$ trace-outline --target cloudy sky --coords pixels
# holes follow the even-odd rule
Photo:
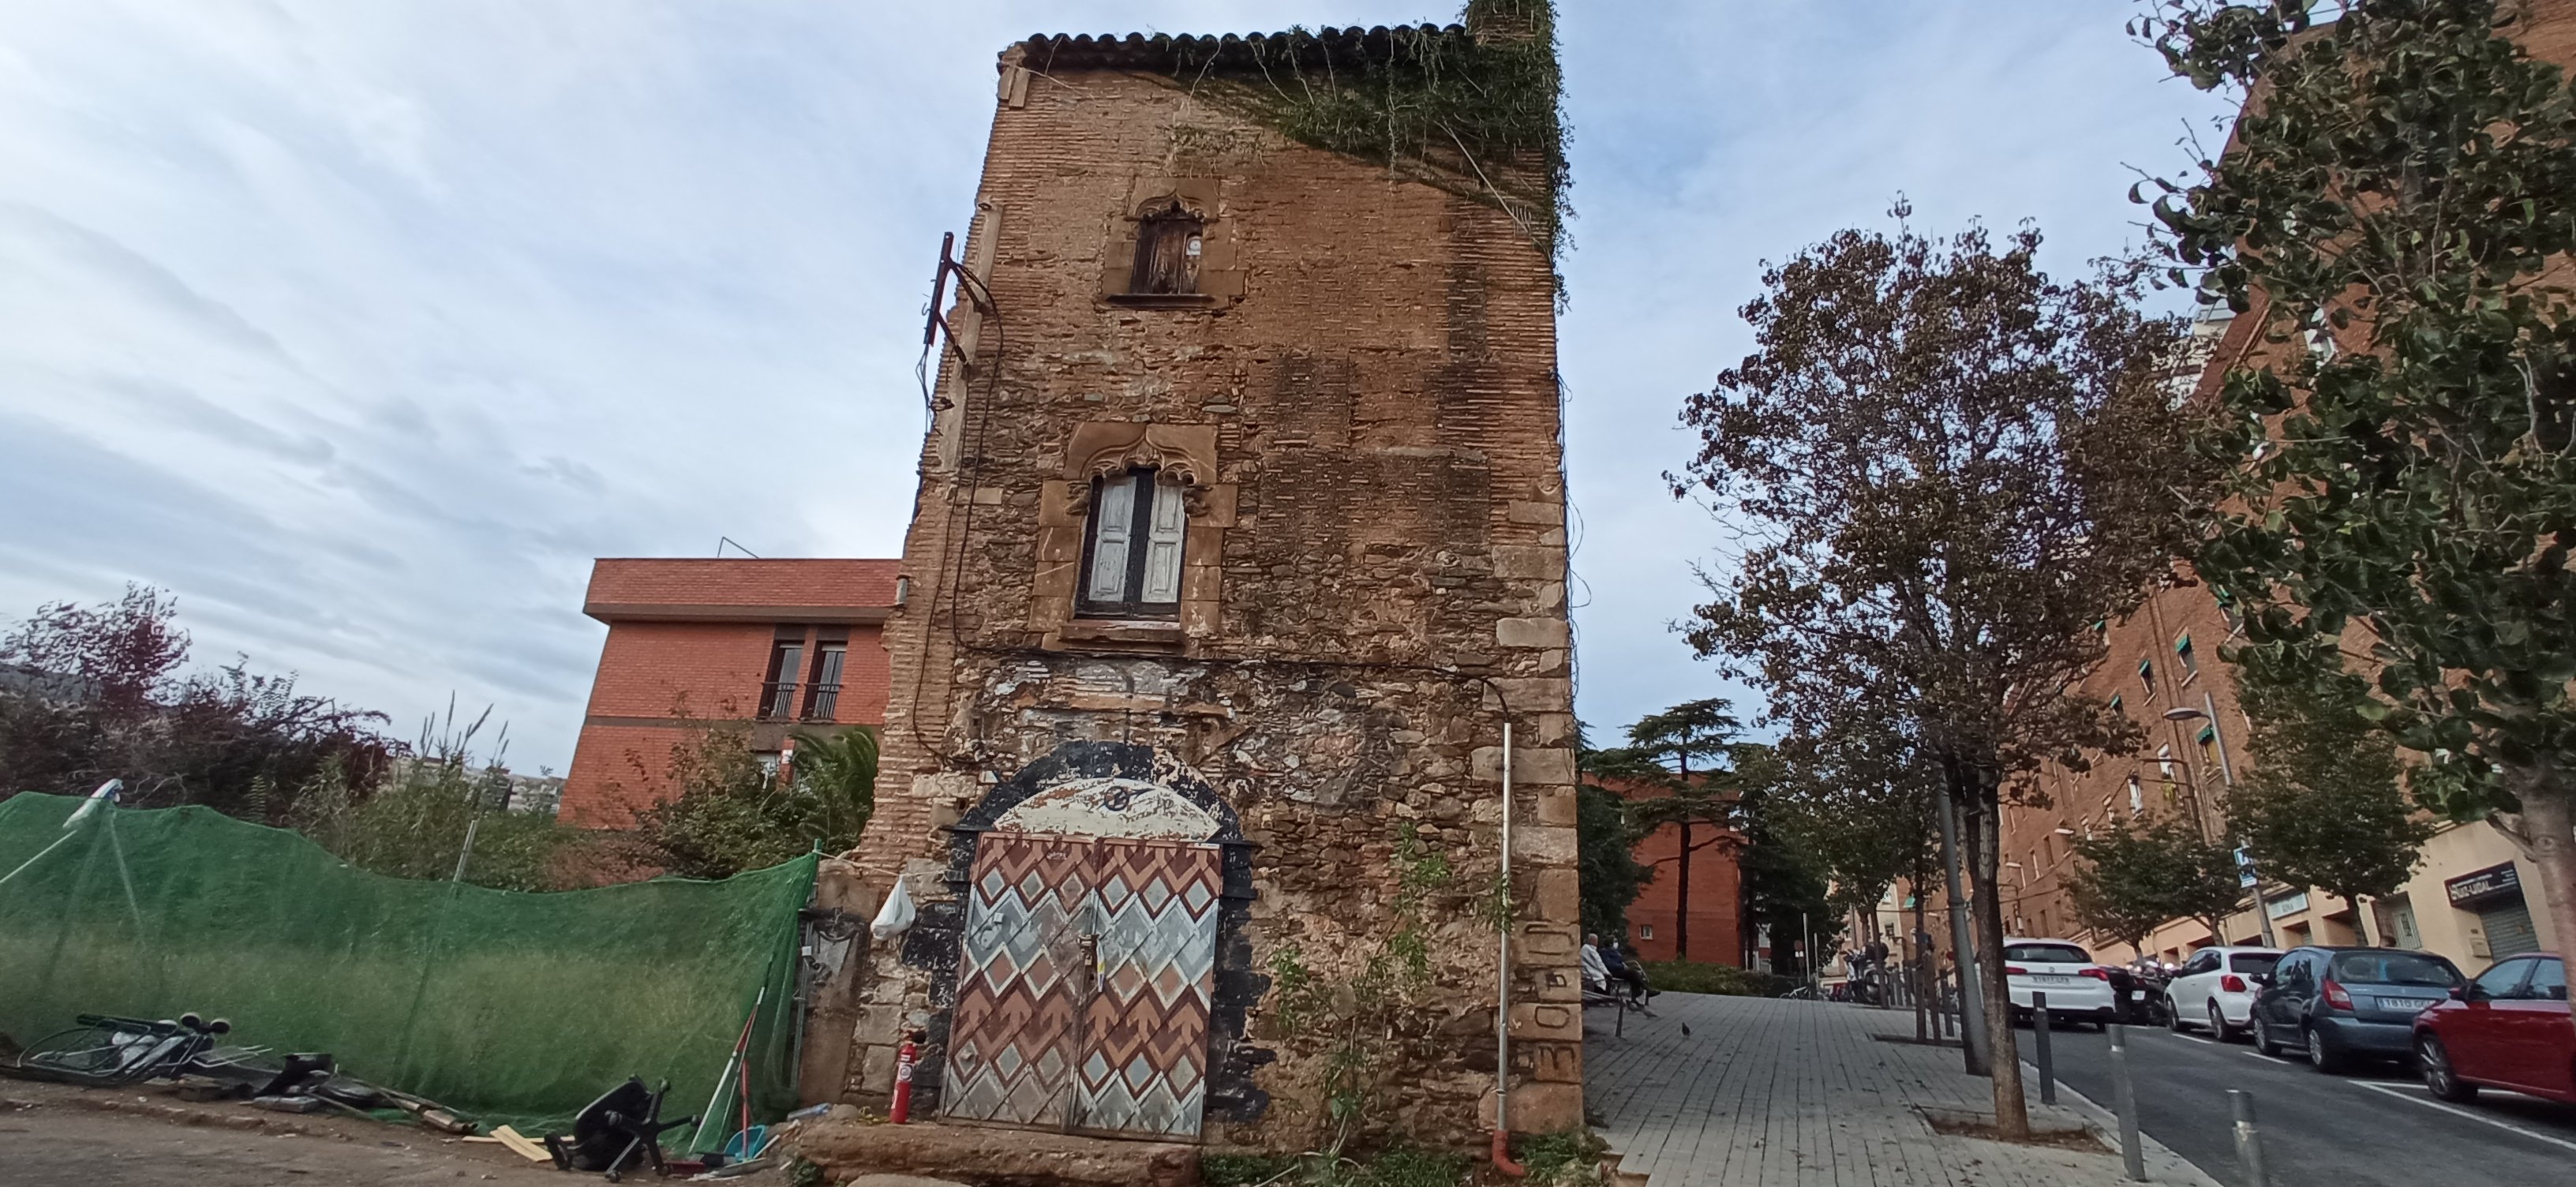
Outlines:
[[[909,510],[919,418],[911,371],[936,241],[966,221],[992,104],[992,54],[1029,32],[1235,31],[1450,18],[1451,0],[615,0],[0,0],[0,620],[52,599],[104,599],[135,580],[175,592],[201,659],[300,672],[308,689],[390,712],[405,732],[453,696],[510,721],[514,766],[566,766],[603,628],[578,614],[592,556],[708,554],[727,535],[768,556],[894,555]],[[2038,220],[2060,269],[2140,240],[2128,166],[2179,170],[2181,137],[2219,114],[2122,33],[2139,0],[1576,0],[1563,20],[1578,216],[1565,324],[1584,718],[1612,728],[1673,701],[1725,692],[1669,631],[1700,594],[1691,566],[1716,548],[1720,526],[1664,493],[1659,474],[1688,455],[1673,411],[1748,345],[1735,309],[1753,292],[1760,265],[1911,197],[1923,228]]]

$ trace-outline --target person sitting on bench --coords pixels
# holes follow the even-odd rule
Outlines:
[[[1609,970],[1598,946],[1598,936],[1594,933],[1588,933],[1584,936],[1580,954],[1580,960],[1584,984],[1587,991],[1607,995],[1611,990]]]
[[[1602,947],[1601,956],[1609,980],[1625,987],[1627,995],[1633,1005],[1642,1008],[1650,995],[1643,969],[1632,954],[1623,953],[1618,941],[1614,939]]]

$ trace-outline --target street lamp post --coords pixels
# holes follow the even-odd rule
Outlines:
[[[2213,695],[2204,688],[2204,705],[2200,710],[2181,705],[2164,713],[2166,720],[2177,722],[2204,719],[2208,721],[2218,760],[2224,786],[2232,791],[2234,783],[2232,768],[2222,727],[2216,714]],[[2248,869],[2254,876],[2252,891],[2253,905],[2266,947],[2278,947],[2277,938],[2263,897],[2259,871],[2249,863]]]

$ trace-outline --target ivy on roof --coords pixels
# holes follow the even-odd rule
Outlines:
[[[1247,37],[1031,39],[1035,59],[1064,49],[1163,73],[1196,96],[1308,145],[1387,165],[1391,171],[1504,211],[1553,263],[1561,262],[1571,204],[1552,0],[1468,0],[1463,25],[1285,32]]]

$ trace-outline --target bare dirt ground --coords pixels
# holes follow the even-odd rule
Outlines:
[[[274,1114],[236,1104],[188,1104],[148,1089],[108,1092],[0,1079],[0,1182],[17,1187],[275,1187],[282,1185],[397,1187],[490,1183],[559,1186],[600,1180],[596,1175],[567,1175],[544,1163],[531,1163],[497,1145],[458,1140],[417,1128],[338,1117]],[[776,1184],[784,1181],[773,1172],[734,1182]]]

